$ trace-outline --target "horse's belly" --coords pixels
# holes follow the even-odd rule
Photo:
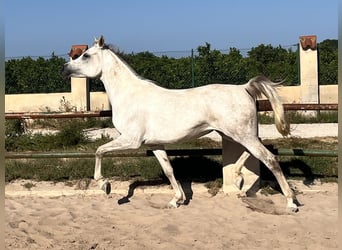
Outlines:
[[[179,142],[186,141],[200,137],[211,132],[214,129],[210,128],[207,124],[198,124],[198,125],[190,127],[178,127],[180,126],[173,127],[171,126],[158,129],[154,129],[150,131],[146,132],[144,140],[145,144],[171,144]]]

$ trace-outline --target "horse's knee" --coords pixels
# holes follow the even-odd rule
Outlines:
[[[98,158],[102,158],[103,154],[103,151],[100,146],[99,149],[98,147],[95,153],[95,157]]]
[[[166,177],[170,179],[170,178],[174,177],[174,173],[172,167],[169,167],[164,169],[164,173],[166,176]]]

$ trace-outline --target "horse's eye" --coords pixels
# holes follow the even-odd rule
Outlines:
[[[87,59],[88,58],[91,56],[89,54],[85,53],[83,56],[83,58]]]

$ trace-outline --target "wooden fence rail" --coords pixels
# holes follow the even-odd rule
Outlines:
[[[70,112],[62,113],[56,112],[57,113],[36,112],[31,112],[27,113],[23,112],[9,113],[5,113],[5,119],[38,119],[61,118],[76,118],[99,117],[112,117],[112,110],[103,110],[105,111],[81,112]],[[293,110],[293,111],[304,110],[320,110],[333,111],[338,110],[338,104],[284,104],[284,110],[288,111]],[[272,111],[272,109],[269,100],[257,100],[257,109],[259,112],[264,111]]]

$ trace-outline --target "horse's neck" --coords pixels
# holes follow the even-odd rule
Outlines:
[[[110,100],[112,101],[114,97],[112,96],[129,91],[135,88],[141,81],[135,72],[127,65],[120,58],[110,51],[105,51],[107,53],[103,62],[103,67],[102,73],[101,80],[105,86],[106,91],[109,96]]]
[[[103,52],[105,53],[103,62],[102,71],[102,78],[100,78],[107,81],[110,80],[115,79],[115,81],[119,81],[134,80],[139,79],[136,73],[124,62],[117,56],[112,52],[108,50],[108,51]]]

